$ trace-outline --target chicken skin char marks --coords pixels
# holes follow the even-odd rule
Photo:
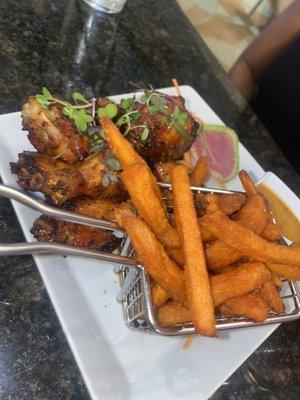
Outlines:
[[[39,191],[45,194],[47,201],[54,204],[59,205],[74,197],[81,196],[100,196],[103,198],[123,199],[125,195],[122,184],[119,180],[115,182],[110,181],[107,186],[103,186],[103,176],[106,172],[105,153],[98,153],[82,162],[75,164],[69,164],[63,161],[55,160],[45,154],[41,154],[34,152],[24,152],[19,155],[19,160],[15,163],[11,163],[11,169],[13,173],[18,175],[18,183],[23,189],[33,191]],[[110,174],[118,175],[114,172],[110,171]]]
[[[22,118],[23,130],[28,130],[28,139],[38,152],[54,157],[57,157],[69,163],[75,163],[83,159],[88,156],[91,144],[89,136],[81,133],[76,129],[74,122],[63,114],[62,106],[56,103],[45,109],[38,102],[34,96],[31,96],[22,108]]]

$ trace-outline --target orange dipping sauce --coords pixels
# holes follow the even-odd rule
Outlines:
[[[286,203],[281,199],[279,194],[274,191],[267,183],[262,183],[257,185],[258,191],[265,196],[268,201],[269,205],[274,217],[282,232],[284,237],[285,237],[292,241],[295,245],[300,246],[300,219]]]

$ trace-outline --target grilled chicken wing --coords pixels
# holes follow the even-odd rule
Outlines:
[[[126,202],[118,203],[110,200],[99,198],[87,198],[78,198],[71,200],[64,204],[64,208],[68,210],[76,213],[98,218],[109,220],[114,220],[115,218],[114,212],[118,209],[133,211],[133,207],[131,203]]]
[[[89,155],[90,141],[88,135],[82,134],[77,130],[72,120],[64,116],[62,112],[62,108],[59,104],[55,104],[46,109],[42,108],[34,96],[31,96],[23,106],[22,111],[23,125],[23,129],[28,131],[28,138],[37,151],[52,156],[57,157],[69,163],[74,163],[85,158]]]
[[[78,224],[58,220],[44,216],[40,216],[34,223],[31,232],[38,241],[45,242],[57,242],[72,245],[79,247],[84,247],[109,252],[115,249],[120,243],[121,239],[118,238],[111,232],[97,228],[94,228]]]
[[[104,153],[98,153],[82,162],[72,165],[65,162],[56,160],[46,155],[33,152],[24,152],[19,155],[19,160],[15,163],[11,163],[11,168],[12,172],[18,175],[18,183],[24,189],[32,191],[39,191],[45,194],[47,200],[52,203],[59,205],[76,196],[100,196],[104,198],[118,198],[124,196],[124,191],[121,182],[111,182],[105,187],[102,182],[103,175],[107,172]],[[109,173],[118,176],[115,172],[109,171]]]
[[[139,110],[141,115],[139,119],[135,120],[131,126],[147,126],[150,133],[146,140],[141,139],[143,127],[131,129],[126,137],[133,145],[136,151],[152,166],[157,162],[163,162],[179,160],[192,144],[198,128],[198,124],[189,113],[184,126],[185,137],[181,136],[174,123],[171,127],[166,120],[165,115],[159,111],[155,115],[151,115],[147,104],[139,103],[135,103],[134,109]],[[176,107],[183,112],[187,112],[184,105],[184,99],[181,97],[169,96],[165,95],[164,98],[170,115],[172,115]]]
[[[46,216],[40,216],[34,223],[31,232],[38,241],[50,241],[74,245],[80,247],[85,247],[110,252],[120,244],[120,239],[117,239],[111,232],[97,228],[94,228],[78,224],[60,221]],[[114,210],[121,209],[133,210],[133,206],[129,203],[125,202],[121,203],[117,203],[112,201],[98,198],[81,198],[72,200],[63,205],[65,209],[81,214],[103,219],[110,220],[114,220]]]

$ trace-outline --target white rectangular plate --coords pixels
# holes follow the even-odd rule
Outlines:
[[[177,399],[193,400],[206,399],[239,367],[260,344],[276,329],[278,325],[258,327],[223,332],[215,339],[196,337],[191,347],[186,351],[181,348],[186,338],[149,335],[133,331],[126,327],[123,321],[121,305],[116,302],[116,296],[119,289],[118,277],[114,274],[112,265],[97,261],[81,258],[39,255],[34,258],[91,396],[93,400],[100,399],[160,400]],[[23,151],[33,149],[21,127],[20,112],[0,116],[0,136],[1,140],[0,157],[0,173],[5,185],[17,187],[16,178],[10,171],[9,162],[17,160],[17,154]],[[218,124],[222,122],[194,89],[188,86],[181,86],[182,94],[186,101],[187,108],[199,115],[208,123]],[[12,202],[27,240],[34,240],[29,230],[38,214],[20,204]],[[265,172],[244,147],[240,143],[240,169],[246,169],[258,181]],[[239,179],[235,179],[227,185],[232,189],[240,189]],[[175,94],[173,87],[161,90],[169,94]],[[132,94],[111,97],[117,101]]]

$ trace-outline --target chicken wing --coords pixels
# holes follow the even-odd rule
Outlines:
[[[45,194],[47,201],[57,205],[61,204],[72,198],[79,196],[100,196],[103,198],[122,198],[124,195],[123,187],[120,181],[113,182],[109,179],[107,186],[103,184],[103,177],[108,171],[105,162],[105,153],[98,153],[81,162],[72,165],[62,161],[56,160],[46,155],[33,152],[24,152],[19,155],[19,160],[15,163],[11,163],[11,172],[18,175],[18,183],[23,189],[33,191],[39,191]],[[117,172],[109,171],[110,175],[117,177]]]
[[[151,109],[147,103],[135,102],[133,106],[134,111],[138,111],[139,117],[130,122],[130,129],[126,134],[126,138],[133,146],[137,153],[145,159],[152,168],[156,162],[166,162],[181,159],[184,153],[193,143],[199,125],[187,111],[184,104],[184,99],[181,97],[163,95],[156,92],[152,92],[162,99],[167,116],[161,111],[151,112]],[[185,114],[185,119],[184,126],[180,128],[176,122],[174,116],[175,110]],[[142,132],[145,127],[147,127],[149,134],[147,138],[143,138]],[[126,131],[129,126],[123,125],[120,130]]]
[[[109,220],[115,220],[115,210],[120,209],[131,211],[134,209],[132,204],[128,202],[117,203],[113,201],[105,199],[99,198],[93,198],[85,197],[83,198],[78,198],[71,200],[64,204],[64,208],[68,210],[72,211],[76,213],[98,218]]]
[[[120,243],[121,239],[114,236],[112,232],[100,229],[73,223],[58,220],[44,216],[40,216],[34,223],[31,232],[38,241],[45,242],[57,242],[72,245],[79,247],[86,247],[91,249],[109,252],[115,249]]]
[[[55,104],[46,109],[39,104],[35,96],[30,96],[28,100],[23,106],[22,111],[23,125],[23,129],[28,131],[28,138],[37,151],[52,156],[57,157],[69,163],[74,163],[85,158],[89,155],[90,143],[90,139],[88,135],[80,133],[76,128],[72,120],[63,115],[62,108],[59,104]]]

